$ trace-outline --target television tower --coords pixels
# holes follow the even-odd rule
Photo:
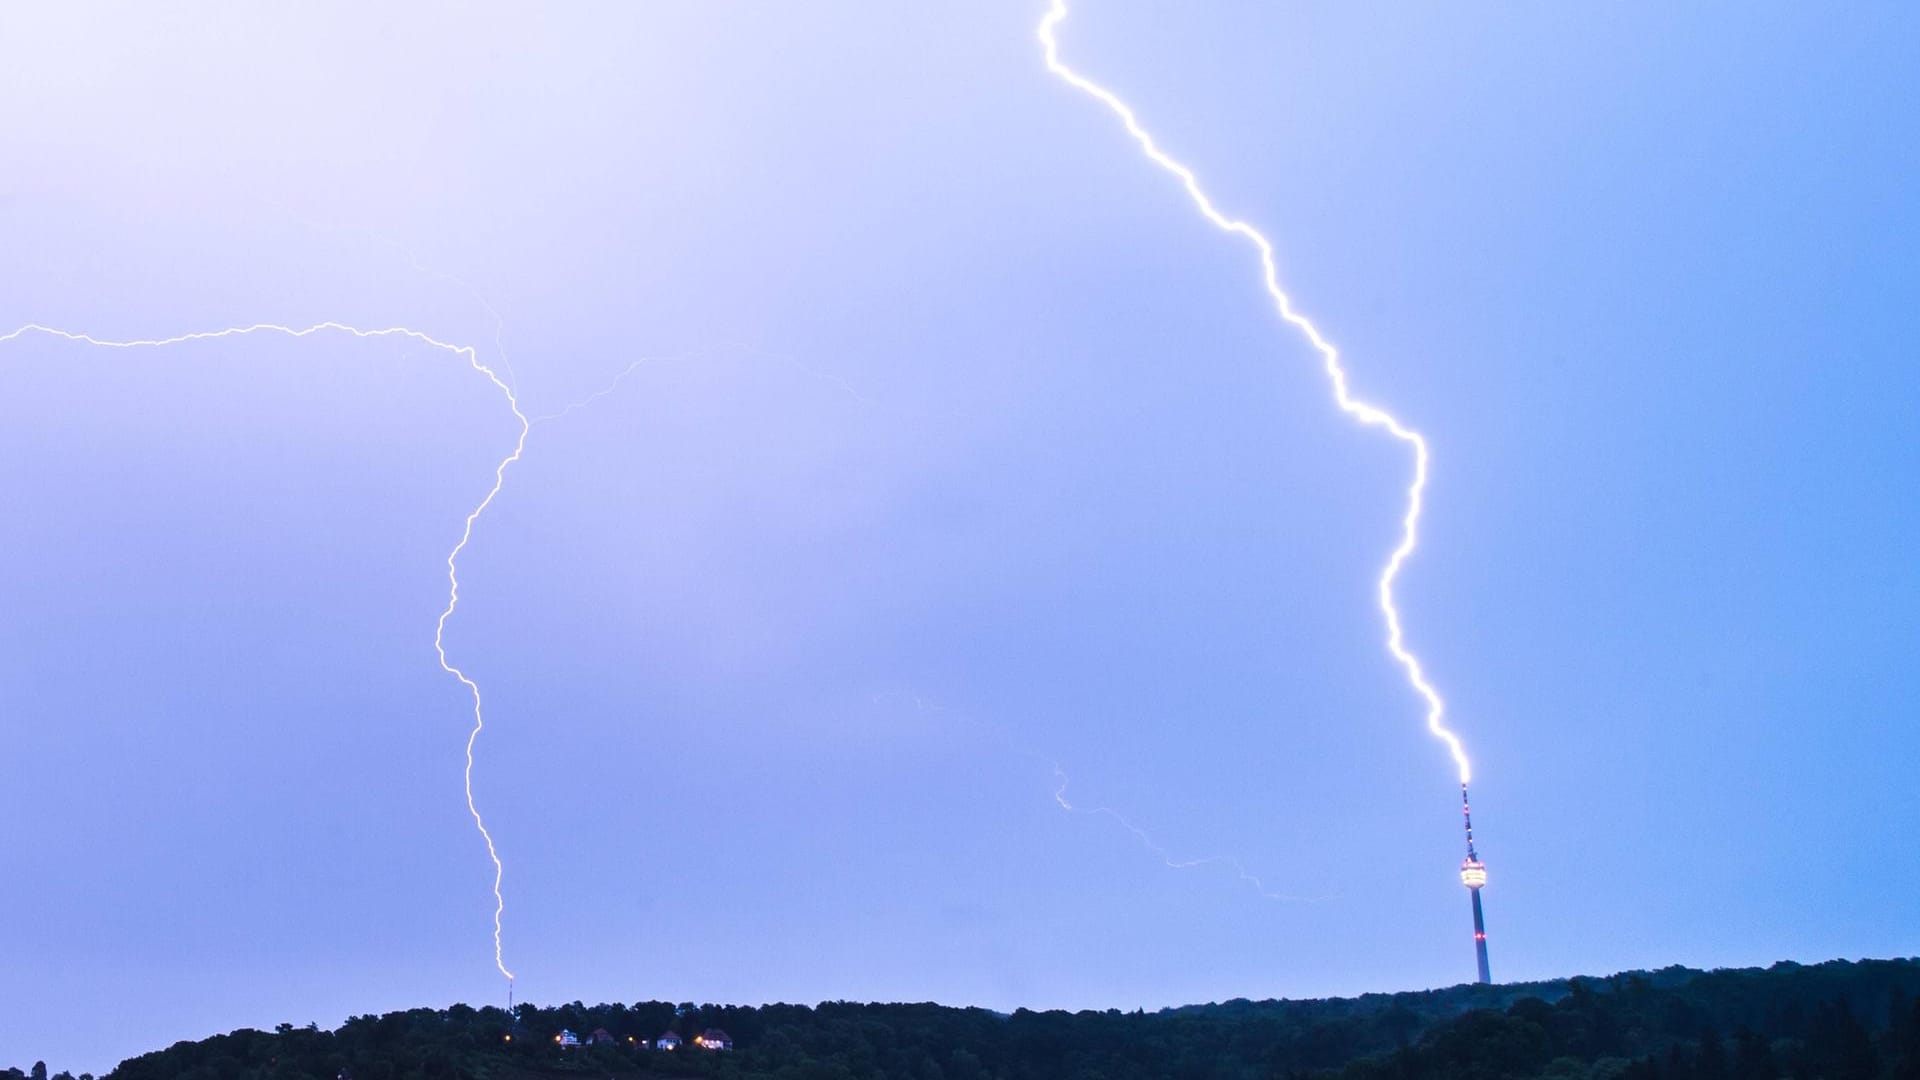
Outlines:
[[[1460,873],[1461,881],[1471,892],[1474,936],[1479,984],[1491,983],[1487,947],[1487,942],[1480,891],[1487,881],[1486,867],[1478,858],[1474,844],[1467,782],[1461,784],[1466,846],[1466,857],[1461,866]]]

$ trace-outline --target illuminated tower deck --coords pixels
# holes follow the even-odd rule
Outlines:
[[[1491,982],[1482,902],[1480,892],[1488,880],[1485,865],[1478,859],[1474,844],[1470,806],[1466,784],[1462,782],[1463,817],[1466,839],[1466,858],[1461,865],[1460,874],[1462,883],[1470,890],[1477,964],[1478,982],[1485,985]]]

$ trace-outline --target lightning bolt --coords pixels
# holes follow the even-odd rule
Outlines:
[[[1339,408],[1364,426],[1384,429],[1412,451],[1414,470],[1407,490],[1401,537],[1378,577],[1377,599],[1387,627],[1386,648],[1404,671],[1408,682],[1426,704],[1426,725],[1431,734],[1447,745],[1463,787],[1470,781],[1471,767],[1460,738],[1445,725],[1445,703],[1426,675],[1418,657],[1405,644],[1401,617],[1394,600],[1394,583],[1417,546],[1430,457],[1427,439],[1383,408],[1354,397],[1338,351],[1309,319],[1298,312],[1280,284],[1273,244],[1248,222],[1226,216],[1216,207],[1189,167],[1163,152],[1126,103],[1114,93],[1061,63],[1055,30],[1069,16],[1066,0],[1053,0],[1037,30],[1048,70],[1075,88],[1097,99],[1116,115],[1150,161],[1178,178],[1199,213],[1217,229],[1245,238],[1258,252],[1265,288],[1280,318],[1300,331],[1317,352]]]
[[[512,388],[490,367],[480,360],[474,347],[449,344],[419,331],[401,327],[367,330],[336,322],[324,322],[301,328],[262,323],[155,339],[111,340],[30,323],[0,337],[2,345],[32,332],[97,347],[121,349],[143,349],[266,333],[302,338],[325,332],[338,332],[362,339],[395,337],[409,339],[462,358],[501,392],[521,429],[511,452],[496,464],[493,484],[484,497],[466,516],[460,538],[447,555],[448,599],[435,624],[434,645],[440,667],[466,687],[473,702],[473,725],[466,740],[464,782],[467,808],[487,849],[493,868],[493,938],[495,966],[511,985],[515,975],[504,965],[502,939],[504,866],[474,798],[472,783],[475,743],[485,726],[481,691],[477,683],[450,660],[444,646],[444,631],[459,602],[458,558],[470,543],[476,522],[501,492],[507,468],[521,459],[531,423],[522,412]]]

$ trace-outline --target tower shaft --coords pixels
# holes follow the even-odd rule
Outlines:
[[[1485,984],[1491,983],[1481,891],[1486,881],[1485,865],[1478,859],[1475,847],[1467,782],[1463,781],[1461,787],[1466,849],[1466,859],[1462,865],[1461,873],[1462,883],[1470,889],[1477,967],[1478,983]]]
[[[1471,894],[1478,977],[1477,982],[1488,985],[1491,981],[1486,937],[1481,897],[1479,889],[1472,889]]]

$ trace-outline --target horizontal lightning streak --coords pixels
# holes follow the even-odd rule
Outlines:
[[[450,661],[444,647],[444,629],[459,603],[458,557],[470,543],[474,525],[502,490],[506,469],[521,458],[530,426],[510,386],[479,358],[474,347],[448,344],[419,331],[401,327],[367,330],[336,322],[324,322],[301,328],[272,324],[258,324],[151,339],[109,340],[32,323],[0,336],[0,345],[32,332],[98,347],[126,349],[152,348],[261,333],[275,333],[299,339],[330,330],[363,339],[404,337],[460,357],[501,391],[521,428],[513,450],[495,466],[493,486],[465,519],[461,537],[446,557],[449,587],[447,604],[436,621],[434,645],[441,668],[465,685],[472,698],[474,723],[466,743],[464,780],[467,808],[485,843],[494,871],[492,890],[496,904],[493,915],[494,956],[497,969],[511,982],[514,974],[504,965],[502,944],[503,894],[503,864],[473,797],[472,782],[474,745],[484,726],[481,690],[475,681]]]
[[[495,354],[505,374],[504,380],[508,387],[518,390],[518,379],[504,342],[504,318],[486,297],[469,281],[455,274],[429,266],[413,249],[390,236],[370,227],[321,221],[307,216],[289,205],[267,195],[254,194],[260,204],[273,209],[312,231],[326,233],[356,233],[375,242],[400,256],[414,272],[431,279],[451,282],[462,290],[487,313],[494,323]]]
[[[1282,319],[1299,330],[1319,354],[1339,408],[1366,426],[1383,428],[1414,451],[1414,476],[1408,488],[1401,538],[1377,580],[1377,598],[1387,626],[1387,647],[1426,706],[1426,723],[1430,732],[1447,745],[1463,784],[1470,780],[1470,764],[1459,737],[1445,725],[1445,702],[1426,676],[1419,658],[1407,648],[1393,590],[1397,577],[1416,548],[1429,464],[1427,439],[1382,408],[1353,397],[1337,350],[1308,318],[1298,313],[1279,283],[1274,248],[1266,237],[1245,221],[1230,218],[1217,209],[1190,168],[1163,152],[1130,107],[1114,93],[1061,63],[1055,31],[1068,14],[1066,0],[1053,0],[1037,31],[1050,72],[1106,105],[1120,120],[1150,161],[1178,178],[1198,211],[1217,229],[1243,237],[1255,247],[1260,258],[1265,289]]]

